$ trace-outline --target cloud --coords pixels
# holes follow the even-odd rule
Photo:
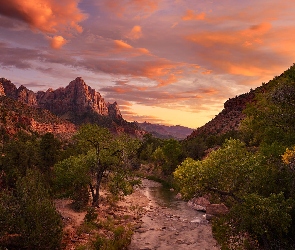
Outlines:
[[[41,32],[47,34],[67,33],[71,30],[77,32],[82,32],[82,27],[78,24],[87,17],[81,12],[78,8],[78,4],[79,0],[65,0],[61,1],[57,0],[31,0],[27,1],[19,0],[0,0],[0,15],[8,17],[13,20],[22,22],[27,24],[32,30]],[[54,44],[58,48],[60,48],[60,44],[65,44],[62,43],[60,38],[53,38]]]
[[[186,12],[186,13],[182,18],[182,20],[186,21],[197,20],[204,20],[206,16],[206,13],[204,12],[202,12],[198,14],[196,13],[192,10],[188,9]]]
[[[114,42],[116,46],[116,48],[121,49],[131,49],[134,48],[130,45],[126,43],[121,40],[114,40]]]
[[[67,43],[67,40],[65,39],[61,36],[54,36],[53,38],[49,38],[50,40],[50,44],[53,49],[60,49],[63,45]]]
[[[147,17],[158,9],[158,6],[161,1],[159,0],[119,0],[121,1],[115,0],[104,0],[103,2],[105,7],[110,11],[114,13],[119,17],[122,17],[126,15],[130,16],[130,15],[138,19]]]
[[[128,38],[132,40],[136,40],[142,37],[142,33],[141,26],[137,25],[133,27],[131,31],[127,36],[127,38]]]
[[[270,48],[270,40],[273,40],[279,43],[281,37],[274,37],[270,34],[276,33],[271,23],[263,22],[262,23],[251,25],[246,28],[229,30],[229,29],[214,31],[201,31],[187,36],[186,39],[198,45],[197,55],[206,65],[211,71],[207,71],[207,73],[212,73],[212,70],[219,73],[227,73],[239,75],[253,76],[269,74],[273,71],[273,67],[277,67],[280,63],[277,59],[281,56]]]
[[[20,69],[28,69],[32,68],[32,61],[37,60],[38,60],[41,55],[42,54],[38,51],[33,49],[21,48],[14,48],[4,43],[0,43],[0,53],[1,55],[0,60],[0,64],[3,68],[14,67]]]

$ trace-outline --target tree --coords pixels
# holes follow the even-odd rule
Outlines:
[[[62,223],[60,215],[57,212],[46,188],[45,188],[43,179],[39,171],[31,169],[32,170],[27,170],[27,174],[16,182],[16,190],[13,192],[7,190],[3,190],[0,194],[0,233],[1,245],[9,248],[12,246],[17,249],[59,249],[61,245],[62,233]]]
[[[4,178],[5,185],[9,187],[15,187],[17,181],[19,177],[25,176],[27,169],[37,166],[39,158],[38,148],[39,144],[37,138],[37,136],[33,135],[29,135],[25,133],[21,132],[12,137],[10,141],[4,144],[2,151],[1,158],[0,162],[1,162],[0,170],[1,170],[5,173]]]
[[[89,187],[92,198],[92,205],[99,207],[99,194],[102,181],[107,172],[111,178],[120,172],[121,177],[123,172],[125,177],[128,172],[127,169],[133,166],[133,157],[135,157],[139,142],[125,135],[118,137],[113,136],[106,128],[102,128],[96,125],[83,125],[74,137],[77,146],[80,150],[80,154],[64,160],[56,164],[54,168],[56,179],[56,185],[60,190],[72,195],[77,194],[78,190],[86,190],[81,192],[81,196],[85,197],[87,192],[86,187]],[[113,179],[128,181],[128,178],[124,177],[125,178]]]
[[[295,144],[295,136],[294,132],[295,126],[294,127],[295,121],[294,115],[295,109],[295,86],[294,82],[290,83],[289,81],[278,83],[267,92],[258,94],[256,96],[256,101],[250,104],[244,111],[246,117],[241,125],[241,131],[244,136],[244,140],[251,145],[257,146],[262,143],[270,144],[274,142],[278,142],[286,147]]]
[[[230,211],[221,227],[230,226],[235,236],[245,231],[249,233],[252,237],[257,239],[266,246],[275,240],[285,238],[291,227],[292,215],[294,208],[294,197],[292,197],[292,180],[295,176],[284,167],[282,162],[278,165],[277,161],[270,161],[261,151],[255,152],[248,151],[247,147],[241,141],[232,139],[225,142],[220,149],[212,152],[203,161],[195,161],[191,159],[187,159],[175,170],[174,175],[176,181],[181,191],[185,198],[190,198],[195,195],[200,195],[209,194],[212,202],[224,202]]]

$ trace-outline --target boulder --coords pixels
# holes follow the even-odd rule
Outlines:
[[[210,201],[204,197],[196,197],[188,201],[188,206],[189,206],[198,211],[202,211],[206,212],[206,206],[210,204]]]
[[[222,215],[228,213],[229,209],[222,203],[220,204],[210,204],[206,206],[206,213],[212,215]]]

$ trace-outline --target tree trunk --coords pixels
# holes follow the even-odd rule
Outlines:
[[[96,207],[99,207],[99,200],[100,196],[99,194],[100,186],[103,175],[103,171],[98,171],[96,177],[96,184],[95,193],[93,197],[93,200],[92,205]]]

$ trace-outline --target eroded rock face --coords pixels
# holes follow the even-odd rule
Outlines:
[[[68,86],[54,90],[50,88],[46,91],[40,91],[35,93],[23,86],[17,87],[10,81],[0,77],[0,84],[2,84],[3,89],[0,88],[0,96],[4,94],[8,97],[32,107],[40,108],[49,111],[54,114],[77,125],[80,125],[84,123],[96,123],[102,126],[108,127],[112,131],[116,133],[126,133],[140,138],[145,132],[134,123],[130,123],[123,119],[117,103],[106,103],[100,93],[88,86],[81,77],[77,77],[76,79],[70,82]],[[54,127],[48,127],[41,125],[36,125],[36,129],[46,130],[51,131]]]
[[[0,83],[1,83],[4,90],[4,92],[6,96],[21,102],[24,103],[25,103],[31,106],[37,106],[37,102],[35,93],[24,86],[22,85],[18,88],[10,81],[4,78],[0,78]]]
[[[82,115],[84,113],[88,111],[93,111],[101,115],[108,115],[108,109],[107,105],[102,97],[99,92],[97,92],[86,84],[82,78],[79,77],[74,80],[66,87],[57,89],[58,90],[49,89],[45,92],[40,91],[37,94],[38,105],[43,108],[47,109],[54,113],[58,115],[62,115],[68,112],[73,112],[78,115]]]
[[[87,85],[81,77],[77,77],[75,80],[71,81],[67,87],[56,89],[58,90],[49,89],[45,92],[39,91],[37,95],[38,106],[45,109],[49,110],[55,114],[63,117],[70,120],[76,120],[72,117],[81,116],[92,112],[99,115],[106,116],[114,120],[123,120],[122,116],[117,103],[106,103],[104,99],[99,92]]]
[[[17,89],[15,85],[8,80],[4,78],[0,78],[0,81],[4,89],[5,95],[8,97],[15,99],[17,99]]]
[[[112,119],[116,119],[118,120],[122,119],[122,116],[118,106],[117,102],[112,103],[114,104],[107,103],[108,113],[108,114]]]
[[[250,91],[249,93],[243,94],[234,98],[231,98],[224,103],[224,109],[214,118],[203,126],[192,132],[192,134],[188,136],[188,139],[191,139],[199,135],[206,135],[223,134],[230,131],[234,130],[238,130],[241,122],[244,118],[243,110],[245,109],[247,104],[253,102],[255,95],[255,91]]]
[[[5,91],[3,86],[0,81],[0,96],[5,96]]]

